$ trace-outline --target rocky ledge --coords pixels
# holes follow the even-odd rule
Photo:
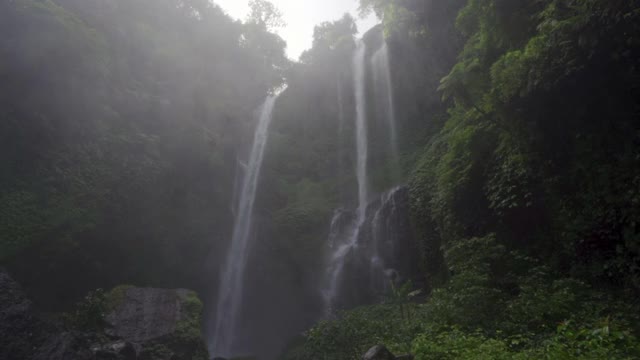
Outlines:
[[[63,321],[44,321],[35,312],[31,303],[19,286],[5,271],[0,270],[0,359],[7,360],[193,360],[207,360],[208,356],[201,332],[201,320],[202,304],[194,292],[187,290],[140,288],[128,286],[117,287],[109,292],[96,292],[87,298],[75,312],[65,316]]]

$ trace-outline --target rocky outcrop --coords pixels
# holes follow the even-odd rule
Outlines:
[[[104,319],[104,327],[92,329],[75,329],[71,326],[64,326],[43,321],[37,317],[30,302],[18,284],[5,272],[0,269],[0,359],[7,360],[207,360],[208,356],[201,334],[201,320],[202,304],[194,292],[187,290],[176,290],[123,287],[119,287],[109,292],[96,306],[102,306],[107,314]]]

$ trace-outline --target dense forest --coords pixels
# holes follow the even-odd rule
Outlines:
[[[312,46],[295,61],[286,57],[286,43],[275,31],[283,25],[278,9],[265,0],[252,0],[249,18],[238,22],[209,0],[2,0],[0,12],[0,264],[20,286],[20,290],[0,270],[0,359],[203,359],[252,355],[258,359],[305,360],[359,359],[376,344],[417,359],[640,359],[640,10],[639,0],[360,0],[361,15],[374,13],[382,23],[362,35],[351,15],[315,26]],[[161,315],[177,300],[180,321],[163,337],[128,337],[119,331],[127,302],[151,303],[161,297]],[[12,305],[17,291],[24,291],[37,322]],[[136,351],[113,353],[110,343],[123,341]],[[51,331],[67,334],[47,340]]]

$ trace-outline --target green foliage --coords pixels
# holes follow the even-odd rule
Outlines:
[[[362,307],[342,313],[337,319],[321,322],[308,332],[303,342],[290,350],[283,359],[357,359],[372,345],[383,343],[399,355],[410,351],[419,359],[631,359],[638,356],[640,343],[635,336],[635,327],[639,320],[637,305],[630,301],[621,302],[574,279],[553,280],[547,268],[531,266],[532,259],[513,253],[506,253],[496,245],[494,237],[464,241],[448,252],[448,261],[459,265],[446,286],[435,290],[424,304],[406,303],[408,316],[401,314],[396,303]],[[503,273],[497,268],[500,263],[510,263],[508,273]]]
[[[2,241],[0,241],[0,261],[13,256],[21,250],[28,246],[30,240],[36,237],[42,220],[38,220],[38,215],[39,206],[35,194],[24,192],[14,192],[4,195],[0,200],[0,234],[2,234]]]
[[[168,342],[169,346],[176,355],[180,358],[196,360],[206,360],[209,358],[207,349],[203,341],[202,328],[202,317],[203,305],[195,292],[190,292],[187,296],[182,305],[182,318],[177,324],[175,333]]]
[[[212,2],[196,0],[178,2],[147,0],[106,4],[96,0],[15,0],[0,3],[0,77],[2,81],[0,101],[0,262],[16,273],[35,300],[51,310],[68,307],[92,288],[130,281],[168,287],[195,278],[207,254],[222,254],[223,239],[232,215],[227,211],[231,196],[233,156],[240,139],[250,138],[252,112],[268,91],[281,85],[286,67],[285,42],[267,28],[278,19],[264,2],[256,2],[266,26],[234,21]],[[74,278],[72,289],[52,298],[59,278]]]
[[[119,285],[111,290],[107,293],[105,295],[104,299],[105,303],[104,304],[106,313],[110,312],[118,308],[122,304],[126,297],[126,291],[132,287],[131,285]]]
[[[465,333],[454,329],[454,330],[443,332],[436,335],[422,335],[415,340],[413,350],[416,360],[436,359],[441,360],[475,359],[484,360],[504,360],[513,359],[513,354],[509,353],[508,348],[504,342],[498,340],[485,338],[481,333]]]
[[[559,325],[556,334],[538,345],[530,348],[520,349],[520,340],[515,338],[509,339],[496,339],[488,338],[479,332],[473,333],[466,333],[455,329],[443,332],[436,335],[422,335],[415,340],[413,350],[418,360],[434,359],[449,360],[482,359],[490,360],[509,359],[582,359],[586,360],[607,359],[633,359],[639,355],[638,341],[634,336],[623,330],[612,330],[608,324],[596,329],[585,328],[577,328],[566,323]]]
[[[270,2],[266,0],[251,0],[249,4],[250,12],[247,19],[247,23],[254,23],[266,29],[271,30],[285,26],[281,11]]]
[[[402,353],[410,351],[412,339],[423,330],[424,315],[416,304],[406,304],[406,311],[411,315],[407,317],[402,316],[396,304],[384,304],[359,308],[342,313],[337,319],[320,322],[306,334],[305,340],[301,345],[290,350],[284,358],[288,360],[325,359],[360,359],[367,350],[374,345],[384,342],[393,352]]]
[[[65,324],[73,329],[98,332],[104,329],[105,324],[104,320],[108,311],[107,302],[108,293],[107,295],[103,289],[98,289],[88,293],[83,300],[77,303],[73,312],[65,314],[64,318]]]
[[[632,167],[637,158],[637,113],[633,100],[625,95],[637,88],[637,82],[623,79],[637,68],[627,56],[638,53],[638,43],[631,34],[637,26],[632,20],[638,15],[638,2],[583,1],[527,1],[469,0],[459,13],[455,23],[467,42],[439,88],[445,99],[452,100],[448,120],[439,133],[428,140],[411,180],[412,208],[416,223],[435,228],[427,241],[438,246],[438,238],[446,244],[457,239],[495,233],[502,244],[530,249],[535,257],[552,255],[553,264],[570,260],[574,275],[630,285],[637,283],[637,227],[628,221],[637,211],[635,203],[624,200],[636,196],[630,186],[638,174]],[[602,86],[615,90],[617,96],[592,90]]]

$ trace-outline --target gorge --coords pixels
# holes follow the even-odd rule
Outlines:
[[[640,94],[640,0],[358,0],[362,16],[376,16],[381,23],[365,32],[352,15],[315,24],[309,48],[296,60],[288,58],[281,11],[267,0],[251,0],[246,19],[233,19],[212,0],[0,0],[0,318],[0,359],[12,360],[210,360],[214,358],[273,360],[357,360],[365,356],[451,360],[640,359]],[[313,0],[294,2],[302,8]]]

